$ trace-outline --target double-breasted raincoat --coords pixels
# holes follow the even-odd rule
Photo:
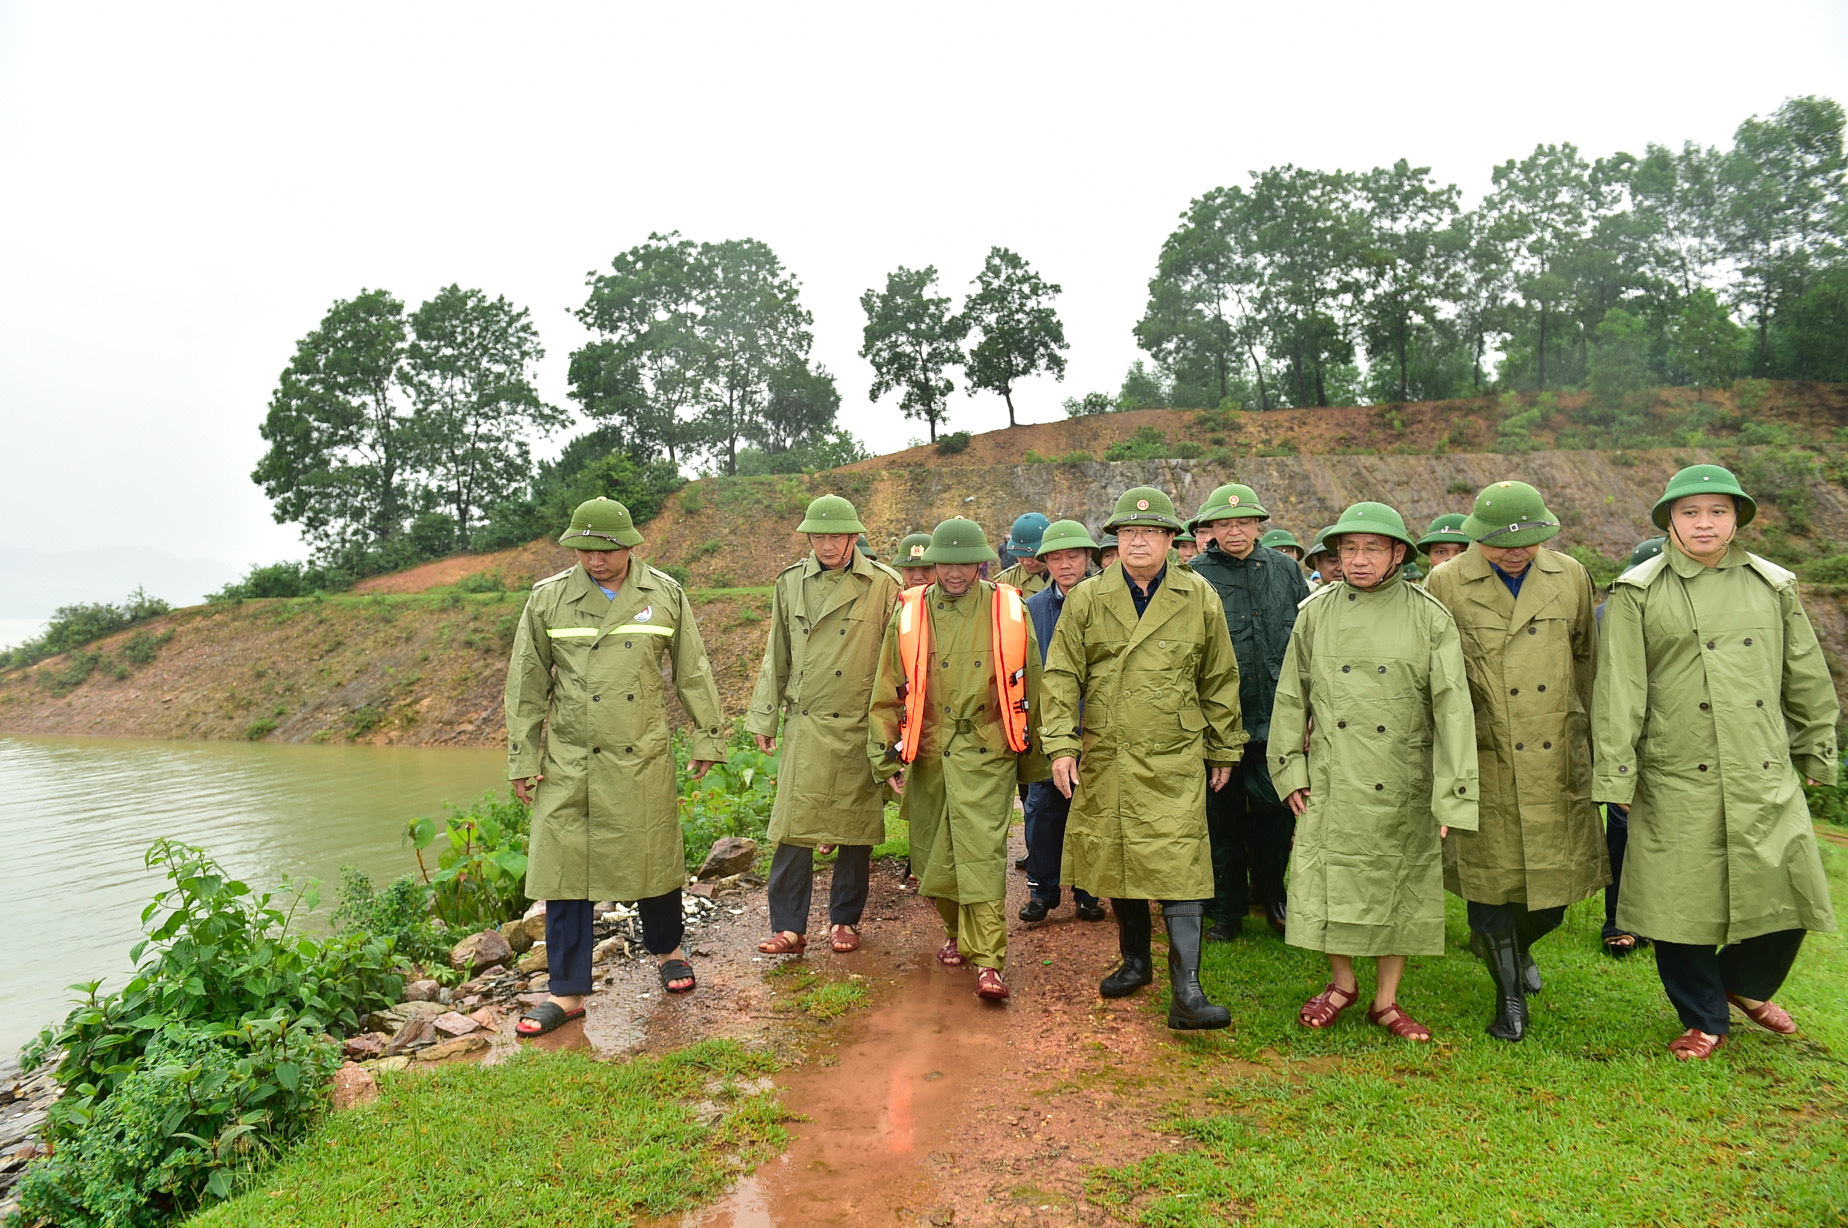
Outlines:
[[[846,568],[824,569],[813,555],[784,570],[775,582],[769,637],[745,726],[748,732],[772,738],[782,731],[777,792],[767,837],[775,843],[811,847],[818,844],[873,845],[883,842],[885,790],[866,764],[868,714],[885,626],[903,585],[895,572],[855,550]]]
[[[1307,811],[1299,818],[1292,857],[1287,943],[1347,956],[1436,955],[1444,951],[1444,901],[1440,826],[1473,831],[1478,823],[1478,775],[1472,712],[1460,638],[1448,609],[1417,586],[1394,576],[1368,591],[1337,581],[1320,588],[1301,605],[1272,710],[1269,768],[1280,798],[1308,787]]]
[[[1595,795],[1599,801],[1630,804],[1629,833],[1617,921],[1624,930],[1671,943],[1716,945],[1792,929],[1833,930],[1833,911],[1802,786],[1804,776],[1833,784],[1839,771],[1835,728],[1840,712],[1830,675],[1792,573],[1735,545],[1717,567],[1704,567],[1672,546],[1628,571],[1614,585],[1603,615],[1600,666],[1594,696]]]
[[[671,663],[677,697],[693,725],[691,758],[722,761],[728,752],[720,699],[686,593],[672,578],[632,557],[628,577],[612,601],[579,565],[536,584],[517,626],[505,692],[510,780],[543,775],[533,807],[526,894],[536,899],[630,901],[658,896],[682,885],[686,878],[674,763],[661,666]]]
[[[1593,895],[1610,880],[1601,820],[1591,794],[1590,716],[1597,636],[1592,580],[1584,567],[1569,555],[1537,548],[1514,597],[1481,552],[1473,548],[1431,571],[1424,589],[1450,610],[1460,634],[1473,706],[1480,787],[1478,830],[1454,829],[1444,843],[1446,886],[1464,899],[1485,904],[1520,903],[1535,910],[1568,905]]]
[[[1042,740],[1048,757],[1077,756],[1080,762],[1063,852],[1063,874],[1068,882],[1101,897],[1179,901],[1209,899],[1214,889],[1205,813],[1206,766],[1236,766],[1248,737],[1240,722],[1239,673],[1221,602],[1212,587],[1185,567],[1167,566],[1139,618],[1120,561],[1068,592],[1049,652],[1041,711]]]

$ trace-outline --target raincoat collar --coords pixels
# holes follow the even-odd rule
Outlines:
[[[1671,536],[1662,553],[1668,566],[1684,579],[1691,579],[1709,569],[1683,552]],[[1735,539],[1725,555],[1713,570],[1720,570],[1751,564],[1752,555]]]
[[[854,549],[847,564],[839,569],[824,569],[812,551],[802,562],[802,582],[796,585],[791,607],[793,616],[807,624],[813,624],[855,599],[865,588],[865,584],[853,582],[856,576],[869,583],[873,574],[872,564],[858,549]],[[820,609],[812,613],[807,608],[806,594],[809,580],[823,575],[830,570],[837,570],[842,573],[840,579],[831,586]]]
[[[1511,594],[1495,568],[1479,550],[1470,549],[1452,563],[1460,573],[1470,600],[1494,611],[1500,617],[1507,620],[1510,635],[1522,629],[1540,613],[1560,599],[1561,586],[1534,583],[1534,572],[1555,575],[1564,571],[1563,564],[1550,550],[1540,547],[1535,552],[1523,578],[1519,597]]]

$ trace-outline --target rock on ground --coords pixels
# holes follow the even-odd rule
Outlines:
[[[515,957],[510,943],[496,930],[486,930],[464,939],[453,948],[450,955],[451,966],[466,973],[475,973],[506,964]]]
[[[696,878],[703,880],[743,873],[752,867],[758,851],[758,843],[753,839],[727,836],[720,839],[715,843],[697,872]]]
[[[370,1071],[353,1062],[347,1062],[336,1071],[333,1080],[331,1094],[332,1107],[337,1111],[353,1108],[374,1101],[379,1094],[378,1082]]]

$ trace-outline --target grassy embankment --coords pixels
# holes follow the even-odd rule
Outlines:
[[[1461,903],[1452,899],[1447,958],[1413,960],[1401,998],[1437,1036],[1434,1045],[1414,1048],[1367,1024],[1360,1003],[1326,1033],[1297,1025],[1294,1012],[1326,979],[1321,958],[1265,937],[1208,949],[1204,978],[1234,1015],[1232,1035],[1180,1040],[1171,1077],[1204,1087],[1207,1110],[1175,1117],[1167,1126],[1191,1145],[1094,1176],[1090,1196],[1134,1223],[1172,1228],[1238,1223],[1256,1225],[1811,1225],[1848,1223],[1848,946],[1841,934],[1811,935],[1780,999],[1803,1029],[1798,1038],[1773,1037],[1736,1015],[1730,1041],[1709,1063],[1678,1063],[1664,1049],[1681,1029],[1659,986],[1648,951],[1619,962],[1600,953],[1601,899],[1574,906],[1565,925],[1537,949],[1548,987],[1534,999],[1530,1037],[1516,1046],[1486,1037],[1492,990],[1480,963],[1468,955]],[[1848,850],[1824,844],[1837,904],[1848,899]],[[1269,1066],[1227,1074],[1226,1057]]]

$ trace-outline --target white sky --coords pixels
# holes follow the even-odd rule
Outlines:
[[[858,296],[895,266],[935,264],[960,294],[992,244],[1013,247],[1064,290],[1069,379],[1022,389],[1015,402],[1028,422],[1058,418],[1063,397],[1119,384],[1159,245],[1191,197],[1275,163],[1360,169],[1406,157],[1478,197],[1493,165],[1543,142],[1573,141],[1589,156],[1688,139],[1723,145],[1739,121],[1803,92],[1848,100],[1848,7],[1839,0],[1548,4],[984,4],[830,5],[96,4],[0,0],[0,430],[8,463],[0,491],[0,547],[150,549],[242,566],[302,553],[247,475],[264,448],[256,430],[291,348],[336,298],[383,286],[413,306],[451,280],[530,306],[547,348],[542,389],[561,404],[585,275],[656,228],[700,239],[761,238],[802,279],[822,361],[841,381],[844,423],[882,452],[924,429],[868,402]],[[982,431],[1006,423],[999,398],[956,396],[949,426]]]

